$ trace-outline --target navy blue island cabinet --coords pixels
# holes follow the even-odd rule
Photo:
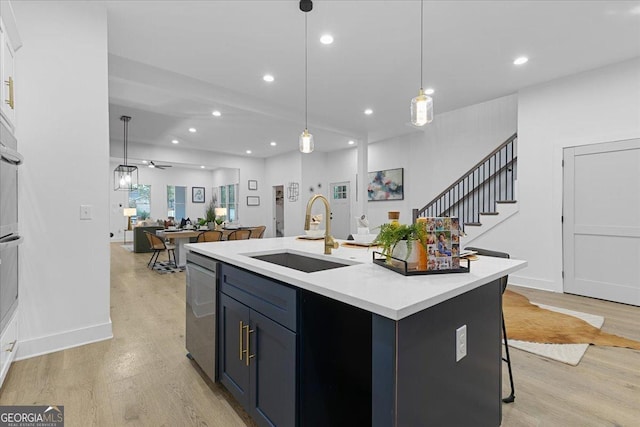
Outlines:
[[[398,427],[429,426],[499,426],[501,422],[501,289],[498,279],[399,320],[393,320],[368,311],[222,262],[218,271],[218,378],[260,426],[300,427],[353,426]],[[467,356],[456,362],[455,330],[462,325],[467,325]]]

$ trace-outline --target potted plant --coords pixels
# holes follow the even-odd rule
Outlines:
[[[380,226],[380,231],[373,243],[380,245],[382,254],[387,258],[386,263],[393,264],[392,256],[406,261],[410,264],[409,268],[414,268],[417,261],[418,252],[415,245],[426,243],[426,229],[418,224],[411,224],[385,223]]]
[[[222,225],[224,221],[222,217],[219,217],[215,219],[216,226],[216,230],[220,230],[222,229]]]
[[[215,203],[213,199],[212,199],[208,205],[205,210],[205,218],[207,225],[210,230],[212,230],[216,229]]]

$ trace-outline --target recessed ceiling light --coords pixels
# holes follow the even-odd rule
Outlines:
[[[435,92],[433,88],[428,88],[424,90],[424,93],[427,95],[431,95]]]
[[[192,133],[194,133],[198,131],[194,128],[189,128],[188,131]]]
[[[205,166],[203,165],[200,166],[201,169],[205,169]]]
[[[253,152],[250,150],[246,150],[246,154],[250,154]]]
[[[270,144],[270,146],[275,146],[278,144],[274,141],[271,141]]]
[[[371,115],[373,112],[373,110],[368,108],[369,109],[365,109],[364,112],[364,114],[369,115]]]
[[[514,65],[522,65],[528,62],[528,58],[524,56],[523,56],[516,58],[513,62]]]
[[[266,82],[273,82],[275,80],[273,75],[267,74],[266,73],[263,77],[263,80]]]
[[[325,34],[320,37],[320,42],[323,44],[328,45],[333,43],[334,39],[330,34]]]
[[[350,145],[354,145],[355,143],[355,141],[353,140],[349,140],[348,143]]]
[[[221,116],[221,112],[217,110],[214,110],[212,113],[212,115],[216,117],[220,117]]]
[[[144,164],[147,164],[149,162],[146,160],[142,160],[143,165]]]
[[[171,142],[174,144],[178,144],[180,142],[176,139],[173,139]]]

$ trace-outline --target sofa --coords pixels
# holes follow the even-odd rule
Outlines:
[[[147,238],[144,232],[146,231],[155,234],[156,230],[164,229],[164,226],[138,226],[133,229],[133,238],[134,252],[138,253],[153,252],[150,246]]]

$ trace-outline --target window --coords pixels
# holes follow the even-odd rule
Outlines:
[[[334,200],[341,199],[346,199],[347,197],[347,186],[345,185],[338,185],[334,186],[334,191],[333,198]]]
[[[143,220],[149,218],[151,210],[150,206],[151,190],[151,186],[139,184],[138,186],[129,192],[129,207],[136,208],[136,217],[131,219],[134,224],[138,220]]]
[[[168,211],[167,216],[172,217],[178,220],[186,217],[186,187],[182,186],[173,186],[167,185],[167,203]]]
[[[227,216],[224,220],[232,222],[238,220],[237,207],[237,200],[238,184],[228,184],[230,185],[221,186],[219,187],[220,191],[220,207],[227,208]]]

